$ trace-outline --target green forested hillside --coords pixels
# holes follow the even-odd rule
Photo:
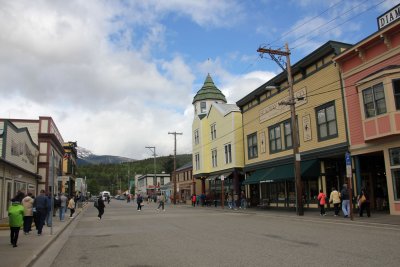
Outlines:
[[[112,194],[121,187],[122,190],[127,190],[128,186],[128,173],[131,180],[134,179],[135,174],[139,174],[154,173],[154,158],[150,158],[132,162],[127,162],[119,164],[107,164],[89,165],[79,166],[77,172],[77,177],[86,177],[88,185],[88,191],[93,194],[97,194],[101,191],[105,190],[109,191],[113,190]],[[173,155],[162,157],[156,157],[156,173],[159,173],[163,172],[172,174],[173,170]],[[178,168],[191,161],[192,159],[192,154],[176,155],[176,164]]]

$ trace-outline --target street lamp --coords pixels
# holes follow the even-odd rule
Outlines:
[[[144,147],[147,148],[153,153],[154,159],[154,181],[152,181],[156,183],[157,182],[156,177],[156,147],[154,146],[148,146]],[[155,188],[156,191],[156,184],[154,184]]]
[[[52,221],[54,206],[54,155],[54,150],[51,150],[51,188],[50,192],[51,202],[50,213],[48,213],[48,223],[50,223],[50,234],[53,235],[53,226]]]

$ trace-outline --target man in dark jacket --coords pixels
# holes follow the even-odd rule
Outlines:
[[[96,207],[98,210],[98,216],[99,220],[101,220],[103,213],[104,215],[104,210],[105,206],[102,196],[99,196],[97,200],[97,207]]]
[[[347,186],[347,184],[343,184],[343,187],[341,191],[340,195],[342,202],[342,209],[344,217],[347,218],[350,214],[350,207],[349,192]]]
[[[37,235],[41,235],[43,226],[45,223],[45,221],[47,213],[48,206],[47,205],[48,200],[44,190],[41,190],[39,195],[35,198],[33,206],[36,211],[35,214],[35,223],[37,231]]]

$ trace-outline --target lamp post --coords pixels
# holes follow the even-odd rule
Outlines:
[[[50,234],[53,235],[53,231],[52,220],[54,209],[54,171],[54,150],[51,150],[51,175],[50,179],[51,183],[50,197],[51,201],[51,206],[50,213],[48,213],[48,219],[51,226],[50,227]]]
[[[148,148],[151,152],[152,151],[154,158],[154,178],[153,182],[157,183],[155,182],[157,182],[156,177],[156,147],[154,146],[147,146],[144,148]],[[154,184],[155,192],[156,190],[156,184]]]

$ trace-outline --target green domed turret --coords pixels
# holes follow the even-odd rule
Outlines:
[[[216,87],[210,75],[211,74],[208,74],[204,83],[203,87],[198,91],[193,100],[192,104],[193,104],[198,101],[211,100],[220,100],[224,102],[225,103],[227,102],[225,97],[221,91]]]

